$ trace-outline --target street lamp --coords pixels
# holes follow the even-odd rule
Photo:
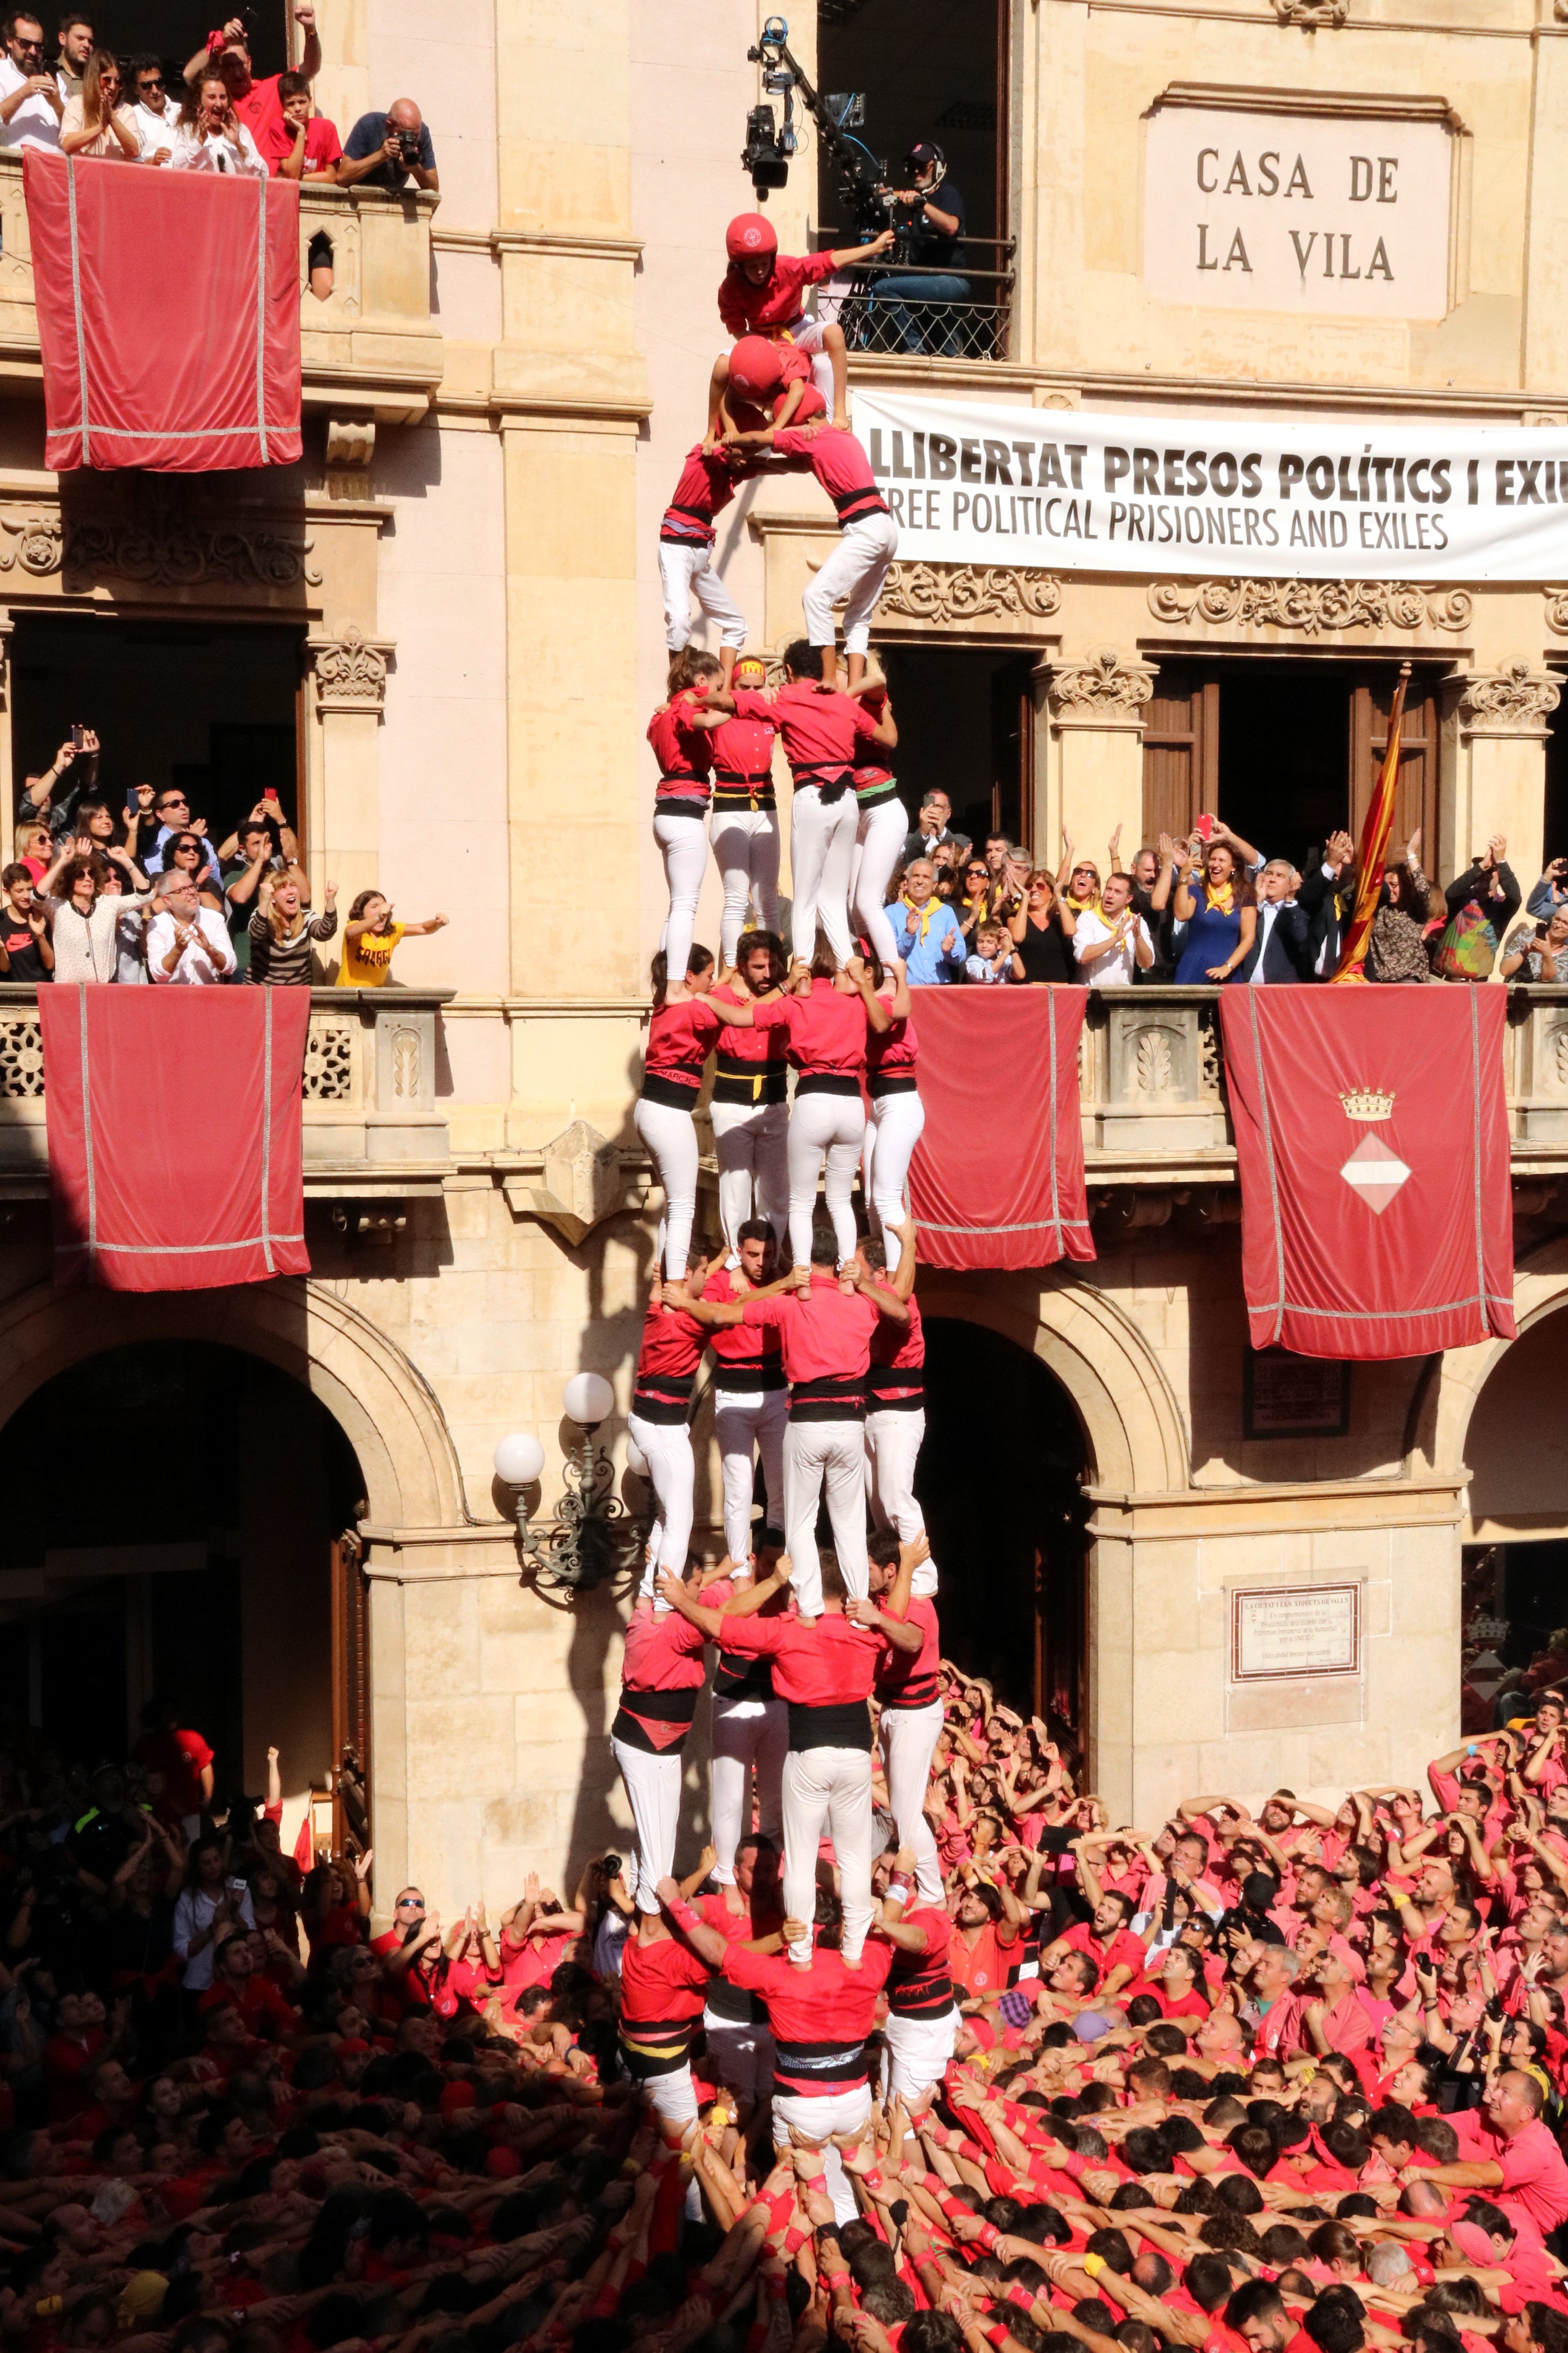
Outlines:
[[[513,1492],[521,1556],[536,1582],[567,1591],[589,1590],[623,1574],[640,1570],[648,1529],[613,1494],[614,1467],[609,1450],[595,1448],[593,1435],[614,1409],[612,1384],[600,1374],[586,1370],[572,1376],[563,1390],[563,1415],[579,1431],[578,1444],[563,1457],[563,1489],[553,1529],[541,1546],[531,1539],[523,1490],[540,1477],[545,1452],[535,1437],[517,1432],[499,1442],[494,1458],[497,1479]]]

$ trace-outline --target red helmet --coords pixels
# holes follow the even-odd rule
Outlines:
[[[731,259],[776,255],[778,248],[777,234],[765,216],[757,212],[737,216],[729,225],[726,234],[726,251]]]
[[[729,364],[731,386],[741,398],[759,403],[776,390],[783,380],[786,356],[779,345],[763,336],[749,335],[737,342],[731,349]]]

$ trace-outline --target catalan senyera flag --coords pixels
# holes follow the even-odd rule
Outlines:
[[[1411,666],[1403,664],[1393,702],[1384,763],[1363,821],[1358,852],[1356,901],[1343,940],[1339,962],[1330,983],[1365,981],[1363,966],[1381,892],[1396,797],[1404,703]]]

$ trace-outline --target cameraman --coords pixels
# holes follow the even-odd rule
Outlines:
[[[349,132],[337,165],[337,185],[343,186],[358,183],[395,193],[404,192],[410,174],[420,188],[438,191],[438,178],[430,134],[415,100],[399,98],[385,112],[371,111],[360,116]]]
[[[886,304],[892,330],[906,352],[919,353],[931,347],[925,339],[929,332],[936,348],[953,353],[962,348],[957,324],[950,321],[943,332],[936,317],[924,325],[910,311],[909,303],[953,304],[971,300],[971,280],[963,274],[965,211],[963,195],[947,177],[943,150],[931,142],[920,142],[904,160],[912,185],[883,191],[890,209],[896,208],[897,249],[914,266],[879,275],[869,291],[872,307]],[[873,337],[873,348],[886,348]]]

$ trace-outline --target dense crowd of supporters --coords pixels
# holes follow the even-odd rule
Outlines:
[[[296,837],[275,794],[264,795],[228,837],[214,843],[205,818],[192,813],[184,787],[136,785],[119,810],[98,789],[100,746],[94,732],[81,728],[59,747],[48,770],[25,781],[16,835],[16,858],[0,871],[0,976],[24,983],[76,982],[205,986],[238,980],[268,986],[308,985],[316,979],[355,987],[385,986],[398,942],[442,929],[444,913],[420,922],[399,921],[386,894],[372,889],[357,894],[349,909],[339,952],[321,963],[338,934],[335,883],[325,883],[323,911],[315,916]]]

